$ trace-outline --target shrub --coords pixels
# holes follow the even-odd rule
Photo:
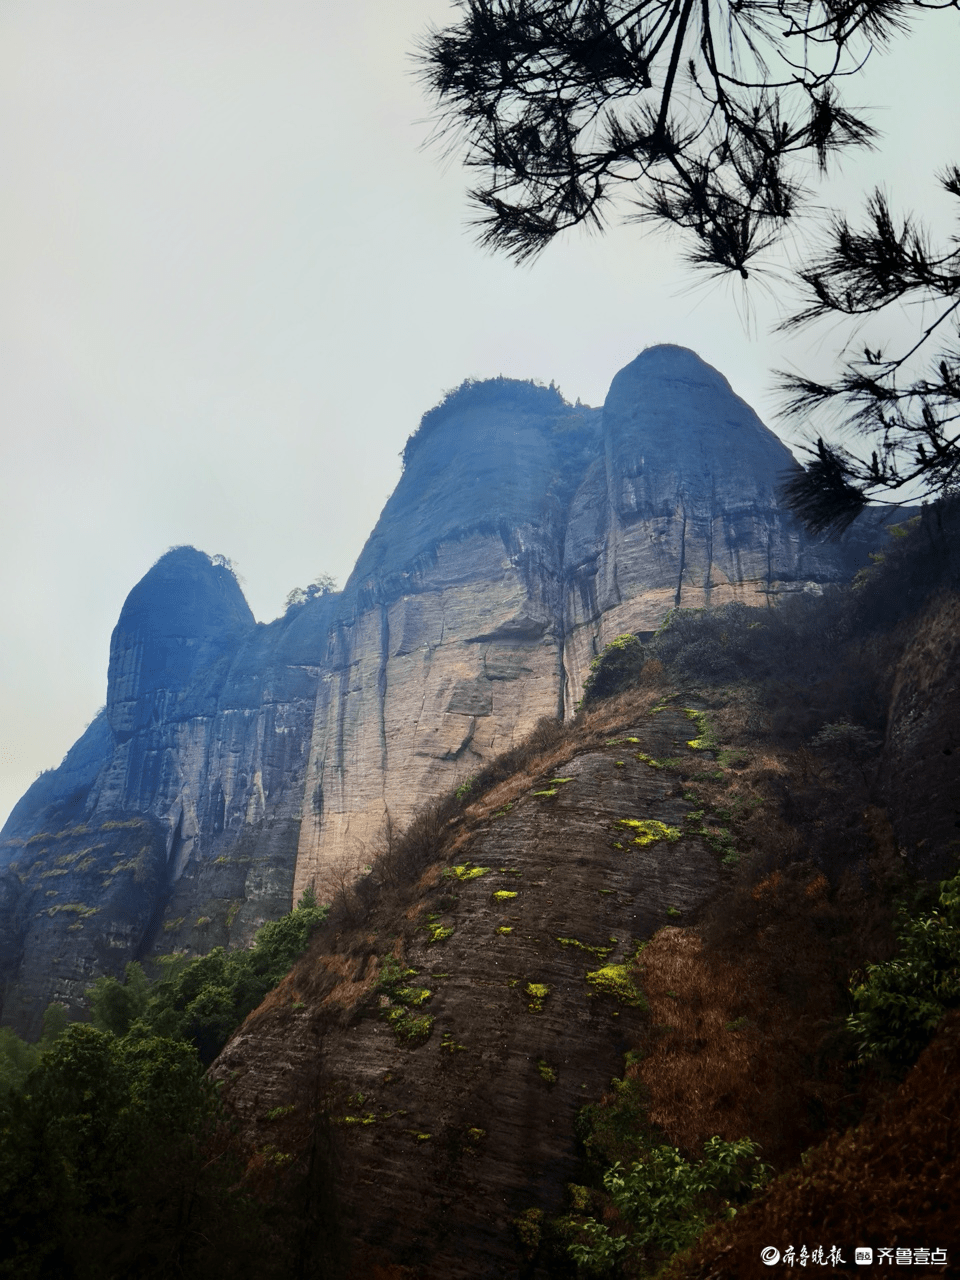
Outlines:
[[[687,1163],[678,1150],[669,1146],[653,1146],[642,1160],[625,1169],[618,1161],[605,1173],[603,1183],[627,1233],[613,1236],[607,1226],[592,1217],[581,1225],[582,1237],[568,1248],[575,1261],[590,1274],[608,1272],[616,1263],[643,1261],[668,1256],[687,1246],[702,1232],[709,1218],[724,1210],[730,1200],[747,1198],[765,1182],[769,1172],[756,1156],[757,1146],[748,1140],[726,1142],[714,1136],[705,1143],[702,1160]]]
[[[138,963],[127,964],[124,983],[112,977],[101,977],[88,992],[95,1027],[118,1036],[130,1034],[136,1039],[155,1034],[193,1043],[205,1064],[212,1062],[237,1026],[283,978],[306,947],[312,933],[326,917],[328,908],[315,905],[315,896],[309,890],[294,911],[279,920],[268,922],[257,932],[252,948],[226,952],[221,946],[190,961],[181,956],[165,957],[161,962],[163,970],[160,980],[149,984]]]
[[[960,1005],[960,874],[941,883],[938,904],[931,912],[912,917],[902,910],[898,932],[899,952],[887,962],[869,966],[853,987],[852,995],[858,1011],[848,1017],[848,1028],[857,1036],[861,1060],[884,1058],[897,1066],[907,1066],[916,1060],[947,1010]]]
[[[622,634],[611,641],[591,664],[590,671],[584,683],[581,707],[585,707],[603,698],[607,698],[639,684],[644,661],[644,652],[638,636],[631,634]]]

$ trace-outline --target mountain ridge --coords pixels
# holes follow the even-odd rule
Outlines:
[[[404,472],[344,589],[303,603],[269,625],[256,624],[229,569],[189,547],[162,556],[130,594],[112,638],[107,708],[54,773],[41,777],[17,805],[0,835],[0,925],[6,938],[2,1021],[32,1031],[50,998],[78,1013],[93,976],[173,950],[193,952],[249,942],[257,925],[284,912],[305,888],[364,866],[386,833],[407,823],[417,808],[522,739],[541,717],[573,714],[592,658],[619,632],[653,632],[671,608],[707,607],[735,599],[763,602],[849,580],[882,536],[870,513],[837,545],[807,537],[777,503],[776,470],[796,465],[788,451],[713,369],[682,347],[653,347],[617,374],[603,410],[568,405],[555,390],[497,380],[453,393],[408,443]],[[714,429],[726,432],[724,446],[708,447]]]

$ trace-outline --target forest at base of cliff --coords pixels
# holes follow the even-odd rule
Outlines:
[[[690,710],[690,759],[640,759],[643,768],[675,774],[692,808],[686,819],[718,853],[725,881],[695,920],[673,915],[624,969],[644,1005],[640,1032],[611,1087],[579,1112],[580,1174],[553,1211],[520,1209],[511,1222],[517,1275],[686,1275],[747,1275],[762,1243],[890,1244],[946,1249],[957,1219],[957,1156],[944,1141],[943,1119],[958,1112],[956,1061],[960,912],[950,792],[937,804],[934,778],[921,829],[901,834],[912,801],[895,786],[912,759],[891,757],[900,727],[893,719],[939,616],[955,608],[957,511],[928,511],[851,590],[765,615],[742,606],[675,615],[631,668],[569,724],[542,724],[529,741],[423,813],[362,882],[340,885],[327,913],[308,900],[248,955],[258,973],[227,983],[222,955],[195,961],[150,987],[137,970],[94,991],[95,1026],[57,1027],[54,1013],[31,1071],[18,1081],[12,1071],[30,1055],[6,1032],[0,1183],[4,1227],[0,1275],[32,1277],[430,1275],[430,1240],[423,1239],[423,1259],[369,1257],[359,1270],[347,1220],[337,1210],[337,1169],[349,1160],[343,1120],[364,1104],[320,1091],[294,1137],[282,1106],[261,1117],[278,1137],[252,1146],[231,1107],[230,1078],[215,1088],[202,1066],[237,1024],[284,974],[313,933],[313,940],[280,989],[301,983],[364,935],[402,938],[413,900],[431,896],[418,873],[434,863],[451,862],[456,881],[475,874],[456,859],[451,832],[483,818],[486,795],[499,805],[511,779],[536,777],[589,748],[604,748],[615,771],[640,743],[616,735],[618,727],[698,698],[705,710]],[[419,1012],[415,986],[383,964],[373,1001]],[[951,685],[948,661],[923,672],[929,689]],[[136,1019],[151,1007],[154,1025]]]

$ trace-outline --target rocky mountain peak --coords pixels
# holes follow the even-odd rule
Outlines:
[[[405,468],[345,587],[258,627],[227,562],[185,546],[166,552],[129,594],[111,640],[107,709],[57,769],[38,779],[0,833],[0,932],[12,940],[0,963],[2,1021],[36,1028],[51,997],[79,1012],[90,980],[134,958],[248,942],[259,923],[283,914],[308,886],[322,897],[337,875],[349,877],[428,800],[471,779],[488,761],[522,741],[541,718],[572,715],[594,656],[619,634],[654,632],[672,608],[708,608],[733,600],[767,607],[783,595],[850,580],[883,538],[867,515],[837,545],[808,537],[777,501],[776,484],[792,457],[718,372],[682,346],[647,349],[616,376],[603,409],[568,403],[556,388],[504,378],[464,383],[426,414],[404,452]]]
[[[163,555],[129,593],[111,638],[107,701],[108,719],[119,742],[160,716],[160,704],[186,689],[201,669],[220,656],[235,649],[241,637],[257,624],[234,575],[221,558],[213,558],[192,547],[180,546]]]
[[[654,515],[676,509],[678,500],[690,514],[737,511],[759,503],[768,508],[778,507],[776,492],[785,473],[797,465],[785,445],[733,391],[725,377],[690,350],[673,344],[648,348],[614,377],[604,407],[604,424],[622,510]]]

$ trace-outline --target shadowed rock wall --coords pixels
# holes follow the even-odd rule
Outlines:
[[[617,374],[603,410],[568,405],[554,389],[505,379],[465,385],[428,414],[405,450],[405,470],[344,589],[297,607],[268,626],[256,623],[229,568],[188,547],[169,551],[130,593],[112,639],[106,708],[56,770],[42,776],[17,805],[0,835],[0,963],[4,977],[2,1020],[34,1033],[50,998],[78,1010],[92,977],[157,954],[248,942],[259,923],[284,913],[302,890],[370,861],[385,833],[406,823],[417,808],[526,735],[541,716],[573,713],[591,660],[615,634],[655,630],[671,607],[704,607],[738,597],[755,604],[851,577],[879,541],[877,527],[865,518],[837,545],[809,539],[777,505],[776,488],[793,457],[715,371],[682,347],[655,347]]]

